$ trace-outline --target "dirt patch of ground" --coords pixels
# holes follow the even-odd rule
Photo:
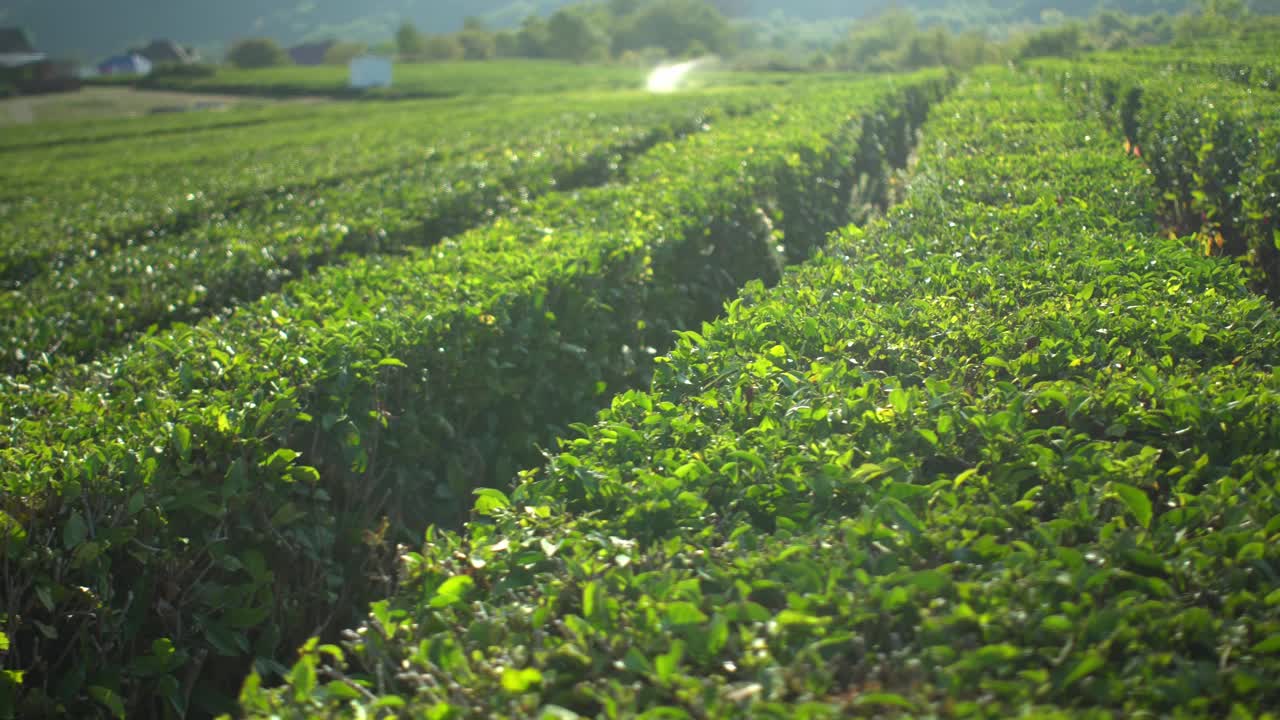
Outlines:
[[[293,98],[286,100],[276,100],[227,95],[213,95],[163,91],[138,90],[126,87],[87,87],[74,92],[19,97],[0,100],[0,126],[23,125],[53,121],[138,116],[164,112],[203,112],[216,111],[238,106],[254,107],[282,103],[311,103],[328,101],[323,98]]]

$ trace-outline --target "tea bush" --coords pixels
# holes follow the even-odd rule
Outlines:
[[[340,645],[306,644],[283,689],[268,690],[251,678],[241,705],[253,717],[831,717],[900,715],[963,717],[1253,717],[1280,702],[1280,597],[1275,589],[1280,545],[1280,317],[1270,303],[1246,290],[1241,269],[1158,232],[1159,189],[1094,119],[1076,119],[1054,87],[1007,71],[983,71],[934,111],[906,202],[881,222],[837,232],[827,250],[768,290],[758,284],[660,361],[651,391],[622,393],[595,423],[580,426],[512,492],[477,491],[474,522],[458,533],[435,530],[401,556],[401,585]]]
[[[8,588],[0,624],[11,646],[3,658],[8,672],[20,672],[19,714],[110,712],[158,715],[225,708],[218,693],[237,687],[249,660],[263,674],[288,670],[278,662],[305,637],[345,623],[348,610],[393,583],[394,541],[416,537],[431,521],[454,526],[465,516],[474,487],[503,483],[538,457],[537,448],[593,412],[610,393],[645,381],[652,357],[676,328],[697,326],[750,278],[775,281],[787,257],[802,258],[823,242],[826,232],[888,202],[894,165],[904,163],[928,108],[950,85],[945,74],[797,87],[755,113],[716,121],[709,129],[659,143],[626,162],[621,183],[547,195],[430,248],[407,248],[403,256],[368,256],[326,266],[228,314],[156,333],[77,367],[59,367],[37,378],[1,378],[7,419],[0,440],[2,578]]]

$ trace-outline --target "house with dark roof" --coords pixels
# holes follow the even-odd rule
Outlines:
[[[0,28],[0,68],[12,69],[38,63],[46,60],[46,56],[36,51],[24,30],[16,27]]]
[[[0,54],[31,54],[36,52],[25,31],[18,27],[0,27]]]
[[[79,79],[75,76],[74,67],[71,63],[53,61],[35,49],[25,31],[20,28],[0,28],[0,84],[15,88],[23,93],[37,93],[76,90],[80,85]]]
[[[139,54],[128,54],[126,55],[114,56],[103,61],[96,68],[98,74],[106,76],[121,75],[131,75],[146,76],[152,71],[153,65],[151,61]]]
[[[326,40],[317,42],[304,43],[288,49],[288,53],[295,65],[304,66],[316,66],[324,64],[326,56],[331,48],[336,44],[336,40]]]
[[[145,47],[130,50],[128,54],[135,54],[144,57],[154,65],[165,65],[176,64],[185,65],[195,63],[199,61],[198,53],[191,49],[186,48],[171,40],[157,39]]]

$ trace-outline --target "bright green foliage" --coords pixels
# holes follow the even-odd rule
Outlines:
[[[1164,47],[1137,49],[1118,55],[1104,55],[1089,59],[1104,64],[1137,66],[1174,77],[1179,76],[1189,80],[1191,76],[1214,76],[1247,86],[1271,90],[1280,89],[1280,62],[1271,51],[1269,43],[1276,38],[1270,37],[1268,43],[1255,49],[1235,43],[1229,53],[1210,49],[1190,51],[1169,49]]]
[[[525,60],[399,64],[394,67],[394,86],[355,92],[348,87],[349,74],[346,67],[289,67],[252,70],[221,69],[212,77],[155,77],[142,83],[149,88],[196,92],[230,93],[271,97],[315,96],[342,97],[358,96],[365,99],[411,98],[426,99],[464,98],[502,98],[503,103],[510,97],[596,91],[622,91],[643,89],[648,69],[616,65],[587,65],[561,60]],[[745,73],[721,71],[700,74],[700,79],[707,84],[726,86],[749,84],[788,84],[797,80],[795,74],[775,72]],[[587,44],[583,50],[588,56],[577,60],[590,60],[593,45]],[[602,38],[587,38],[592,43]]]
[[[1273,297],[1280,297],[1280,123],[1280,95],[1275,92],[1278,66],[1272,53],[1256,62],[1236,56],[1219,59],[1211,56],[1175,61],[1176,55],[1138,54],[1145,71],[1135,72],[1132,65],[1103,59],[1077,64],[1043,63],[1038,69],[1057,78],[1072,104],[1099,113],[1149,167],[1164,198],[1168,225],[1179,233],[1199,233],[1205,253],[1246,257],[1261,284]]]
[[[242,694],[243,710],[261,717],[876,717],[888,714],[958,717],[1251,717],[1280,703],[1280,599],[1275,590],[1280,558],[1280,313],[1245,289],[1241,269],[1157,232],[1158,189],[1094,119],[1076,119],[1051,86],[1003,71],[977,74],[933,114],[906,203],[869,229],[838,232],[828,251],[768,290],[757,286],[661,360],[651,391],[625,393],[508,495],[484,491],[473,523],[459,534],[436,532],[401,558],[402,586],[347,643],[342,662],[308,652],[295,673],[351,681],[343,686],[307,683],[267,692],[253,680]]]
[[[572,92],[588,90],[623,90],[643,87],[645,71],[634,68],[598,65],[586,66],[565,62],[520,60],[415,64],[395,64],[392,88],[355,92],[360,96],[394,98],[448,98],[464,96],[508,96]],[[281,67],[257,70],[220,69],[216,76],[204,78],[159,78],[144,84],[154,88],[200,92],[230,92],[271,96],[350,95],[348,67]]]
[[[587,14],[566,9],[558,11],[551,16],[547,22],[547,45],[545,49],[548,56],[572,62],[597,62],[607,59],[609,55],[609,37],[601,27]]]
[[[372,107],[382,123],[360,121],[369,134],[351,168],[332,164],[284,163],[284,167],[316,175],[294,176],[292,185],[258,190],[244,180],[238,156],[226,157],[222,169],[206,161],[198,179],[175,167],[175,177],[150,177],[151,196],[97,197],[101,188],[93,191],[98,222],[115,220],[107,207],[119,207],[139,224],[112,237],[104,233],[88,241],[97,246],[88,258],[76,242],[84,235],[63,233],[67,219],[56,215],[58,203],[26,217],[28,237],[50,239],[14,246],[15,267],[33,267],[22,287],[0,296],[0,367],[18,373],[42,358],[84,360],[151,327],[194,321],[214,312],[248,302],[317,267],[338,261],[346,254],[394,253],[433,243],[498,217],[517,213],[535,196],[600,184],[621,174],[630,156],[761,104],[743,93],[654,99],[638,111],[634,97],[523,102],[520,112],[493,106],[438,109],[423,102],[411,109]],[[275,144],[264,155],[273,164],[287,153],[296,124],[279,118],[230,132],[216,141],[244,149],[270,136]],[[153,140],[115,143],[61,174],[92,173],[120,153],[137,153],[154,163]],[[351,128],[319,134],[307,157],[350,152]],[[283,169],[273,166],[258,182],[278,178]],[[68,190],[60,195],[69,204],[81,199]],[[201,195],[173,196],[198,186]],[[27,157],[44,157],[48,151],[29,151]],[[28,190],[31,199],[48,187]]]
[[[242,69],[258,69],[291,64],[290,56],[271,38],[252,38],[238,42],[228,50],[226,59],[229,64]]]
[[[609,120],[624,121],[637,104],[635,96],[582,95],[571,98],[512,98],[501,105],[473,100],[421,103],[285,106],[225,116],[107,122],[37,131],[19,130],[0,139],[0,174],[7,188],[0,209],[0,282],[9,287],[124,245],[142,245],[205,224],[215,224],[246,211],[259,210],[322,190],[345,195],[358,188],[357,182],[394,181],[399,173],[406,190],[424,191],[413,183],[415,170],[425,183],[435,164],[445,159],[459,164],[468,154],[473,164],[501,159],[501,150],[541,140],[544,145],[561,136],[601,139],[612,131]],[[662,100],[651,98],[643,104],[653,122],[715,103],[716,99]],[[622,126],[641,123],[637,116]],[[169,136],[182,142],[158,142]]]
[[[620,51],[662,48],[670,57],[680,57],[699,47],[702,54],[727,55],[734,49],[732,37],[734,30],[715,6],[704,0],[655,0],[640,5],[636,12],[621,18],[617,21],[620,26],[615,32],[614,47]]]
[[[571,422],[592,416],[609,392],[647,382],[653,357],[675,331],[712,317],[742,284],[756,278],[775,283],[787,258],[805,258],[829,232],[888,202],[892,167],[903,165],[928,108],[950,85],[942,73],[873,81],[800,83],[744,106],[737,94],[657,104],[635,94],[634,129],[595,134],[590,123],[575,126],[587,158],[551,150],[548,168],[612,157],[609,144],[645,127],[656,132],[599,177],[620,182],[556,192],[538,185],[517,208],[435,245],[320,268],[231,313],[159,332],[83,365],[2,381],[6,420],[0,438],[5,560],[0,571],[25,580],[0,625],[22,652],[5,660],[21,670],[36,652],[58,664],[31,668],[23,688],[29,714],[58,701],[81,713],[123,706],[129,714],[218,709],[218,692],[235,691],[251,658],[262,673],[287,673],[297,697],[321,691],[349,697],[354,688],[307,665],[331,651],[316,647],[290,672],[276,662],[318,627],[341,626],[351,608],[394,583],[397,541],[416,537],[430,521],[456,526],[472,505],[472,489],[505,483]],[[426,602],[439,609],[463,608],[486,587],[454,577],[434,586]],[[518,667],[497,677],[501,686],[533,692],[546,681]],[[403,611],[374,605],[379,634],[393,636]],[[492,157],[495,184],[519,168]],[[692,112],[699,112],[703,127],[673,131]],[[471,167],[446,161],[471,183]],[[678,656],[661,665],[674,677]]]
[[[1145,52],[979,72],[929,115],[953,82],[939,73],[864,81],[809,79],[752,93],[730,90],[661,99],[632,94],[507,98],[501,109],[461,100],[256,113],[5,134],[3,177],[32,179],[0,196],[8,334],[58,360],[6,355],[0,402],[0,716],[176,716],[224,711],[266,717],[1136,717],[1263,717],[1280,699],[1280,313],[1246,286],[1252,267],[1215,256],[1236,251],[1266,269],[1277,182],[1274,59]],[[220,141],[168,157],[145,137],[189,132]],[[919,165],[905,187],[899,173],[928,114]],[[205,189],[192,193],[183,165],[203,164]],[[136,183],[121,202],[94,179]],[[872,212],[903,196],[906,202],[875,222]]]

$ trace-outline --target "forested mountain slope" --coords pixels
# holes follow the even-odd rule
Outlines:
[[[576,0],[472,0],[466,4],[441,0],[366,0],[358,4],[336,0],[225,0],[216,4],[189,0],[8,0],[0,10],[0,25],[18,24],[29,29],[42,49],[52,53],[80,55],[88,59],[158,37],[172,38],[186,45],[222,46],[239,37],[264,34],[286,43],[330,35],[368,41],[387,39],[401,21],[410,20],[429,33],[457,30],[465,18],[473,15],[495,25],[513,25],[533,13],[547,13]],[[1187,0],[1097,0],[1083,3],[1058,0],[992,0],[962,3],[957,0],[904,0],[893,5],[955,25],[1038,21],[1043,11],[1057,9],[1069,15],[1085,15],[1100,9],[1111,8],[1133,13],[1181,12],[1193,4]],[[783,16],[806,20],[862,17],[883,9],[886,3],[858,0],[714,0],[726,14],[739,17]],[[1266,10],[1259,5],[1278,4],[1275,0],[1252,0],[1256,10]],[[610,0],[615,4],[639,4],[634,0]]]

